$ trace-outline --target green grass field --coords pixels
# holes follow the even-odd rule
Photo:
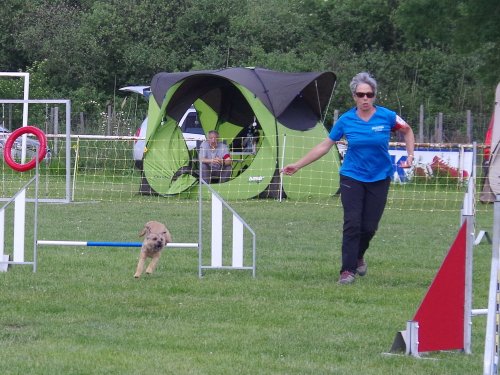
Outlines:
[[[387,354],[396,335],[414,315],[459,228],[459,211],[423,212],[401,209],[388,209],[366,258],[369,265],[368,275],[347,286],[337,285],[340,256],[342,213],[339,206],[269,201],[234,202],[233,208],[252,226],[257,235],[257,277],[253,279],[248,271],[207,271],[202,279],[198,278],[198,256],[195,249],[166,249],[155,274],[137,280],[133,278],[139,248],[39,247],[37,273],[27,266],[13,266],[7,273],[0,273],[0,366],[2,374],[304,374],[476,374],[482,371],[485,325],[485,317],[473,317],[471,355],[455,352],[432,353],[423,359]],[[196,242],[198,233],[197,202],[190,200],[159,200],[138,197],[135,202],[105,202],[40,205],[38,238],[53,240],[112,241],[141,241],[136,235],[147,220],[165,221],[176,242]],[[474,249],[474,308],[486,308],[492,246],[484,242]],[[477,219],[477,229],[491,229],[493,215],[491,207],[482,207]]]

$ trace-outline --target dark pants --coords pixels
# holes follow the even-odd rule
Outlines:
[[[371,240],[375,234],[386,204],[390,182],[390,178],[383,180],[369,183],[361,182],[345,176],[340,175],[340,181],[341,197],[344,213],[343,235],[342,246],[342,264],[341,273],[346,270],[354,273],[357,267],[357,261],[363,258]]]
[[[232,167],[229,165],[218,166],[205,163],[202,163],[202,177],[205,182],[210,183],[215,181],[220,182],[225,182],[229,180],[231,176],[232,171]]]

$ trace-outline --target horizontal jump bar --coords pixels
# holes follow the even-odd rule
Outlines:
[[[42,240],[38,240],[36,245],[42,245],[65,246],[76,246],[99,247],[141,247],[143,242],[108,242],[86,241],[64,241]],[[198,243],[168,243],[166,247],[173,248],[198,248]]]
[[[488,313],[488,309],[472,309],[471,312],[471,316],[487,315]]]

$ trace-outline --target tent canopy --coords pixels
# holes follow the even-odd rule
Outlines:
[[[252,92],[277,119],[286,127],[298,130],[306,130],[316,125],[317,120],[321,119],[331,97],[337,79],[333,72],[318,72],[290,73],[278,72],[260,68],[231,68],[222,70],[184,72],[174,73],[158,73],[152,78],[151,91],[156,101],[160,107],[165,99],[165,94],[176,84],[183,80],[182,85],[173,96],[167,108],[167,113],[176,120],[180,120],[184,112],[197,98],[201,98],[218,113],[226,111],[235,116],[243,108],[235,108],[227,105],[227,98],[233,97],[236,89],[233,83],[237,83]],[[226,103],[224,108],[220,108],[220,103]],[[228,118],[230,122],[239,123],[239,121],[232,121]]]

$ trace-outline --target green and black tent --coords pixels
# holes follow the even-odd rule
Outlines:
[[[181,118],[190,106],[194,105],[204,131],[217,130],[232,152],[233,170],[231,179],[227,182],[211,184],[225,199],[245,199],[259,196],[272,197],[282,196],[294,199],[322,195],[334,195],[338,187],[338,153],[330,152],[312,166],[305,167],[294,176],[280,176],[279,170],[281,166],[296,160],[328,135],[321,119],[331,99],[337,76],[331,72],[286,73],[256,68],[229,68],[231,69],[156,74],[152,79],[148,113],[148,126],[146,134],[146,151],[144,155],[144,175],[143,184],[148,184],[148,191],[162,195],[184,194],[191,195],[198,191],[197,158],[196,151],[188,150],[181,130],[178,125]],[[249,150],[246,143],[249,129],[253,130],[253,148]]]

